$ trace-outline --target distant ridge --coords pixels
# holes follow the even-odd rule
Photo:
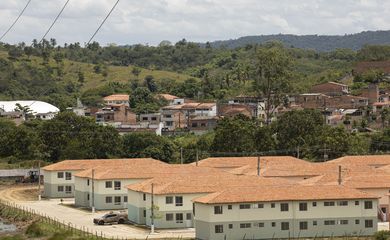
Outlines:
[[[237,39],[226,40],[210,42],[211,46],[215,48],[225,47],[228,48],[233,48],[242,47],[248,44],[259,44],[272,41],[281,41],[285,46],[306,49],[311,49],[323,52],[330,51],[340,48],[345,48],[355,50],[359,50],[365,45],[390,45],[390,31],[365,31],[357,34],[339,35],[298,35],[284,34],[270,35],[248,36],[241,37]],[[204,42],[201,46],[205,46]]]

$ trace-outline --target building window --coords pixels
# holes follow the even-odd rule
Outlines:
[[[175,199],[175,205],[178,206],[183,206],[183,197],[181,196],[176,196]]]
[[[307,211],[307,203],[306,202],[304,203],[299,203],[299,211]]]
[[[181,213],[176,213],[176,223],[183,223],[183,214]]]
[[[114,190],[121,190],[121,182],[119,181],[114,181]]]
[[[272,222],[271,225],[273,227],[277,226],[276,225],[276,222]]]
[[[171,196],[166,196],[166,204],[173,204],[173,197]]]
[[[57,174],[57,178],[64,178],[64,172],[58,172]]]
[[[355,204],[356,206],[360,204],[359,201],[355,201]]]
[[[288,203],[281,203],[280,206],[280,208],[282,212],[289,211],[289,207]]]
[[[143,215],[146,219],[146,210],[143,210]]]
[[[112,188],[112,181],[106,181],[105,183],[105,187],[108,188]]]
[[[317,202],[313,202],[312,205],[314,207],[318,206],[317,205]]]
[[[167,213],[166,216],[166,221],[173,221],[174,216],[173,213]]]
[[[157,117],[152,117],[151,119],[152,121],[156,121],[157,119]]]
[[[229,229],[233,229],[233,224],[229,224],[228,227],[229,225]]]
[[[355,222],[356,225],[360,224],[360,220],[358,219],[356,219]]]
[[[257,208],[264,208],[264,204],[260,203],[258,205],[257,203]]]
[[[335,221],[333,220],[325,220],[324,223],[324,225],[335,225]]]
[[[72,178],[72,173],[70,172],[66,172],[65,175],[65,180],[71,180]]]
[[[365,228],[373,228],[373,220],[365,220]]]
[[[240,226],[240,228],[251,228],[251,223],[241,223]]]
[[[123,202],[127,203],[128,201],[128,196],[124,196],[124,198]]]
[[[147,121],[148,119],[148,117],[142,117],[143,122],[144,121]]]
[[[313,221],[313,226],[317,226],[317,221]]]
[[[263,226],[264,228],[264,222],[258,222],[260,223],[255,223],[254,226],[262,228]]]
[[[348,201],[340,201],[336,204],[338,204],[338,206],[348,206]]]
[[[232,205],[228,205],[228,210],[232,210]]]
[[[342,225],[348,225],[348,220],[340,220],[339,224]]]
[[[72,186],[65,186],[65,193],[70,194],[72,193]]]
[[[335,202],[324,202],[324,206],[335,206]]]
[[[364,208],[367,209],[372,209],[373,207],[372,201],[365,201],[364,204]]]
[[[64,186],[58,186],[57,189],[58,192],[63,192],[64,190]]]
[[[143,197],[143,201],[146,201],[146,194],[144,192]]]
[[[223,225],[215,225],[215,233],[223,233]]]
[[[89,202],[90,198],[90,194],[87,194],[87,199]]]
[[[91,185],[90,184],[90,180],[88,178],[87,180],[87,186]]]
[[[307,221],[303,221],[299,223],[299,229],[302,230],[307,230],[308,228],[308,222]]]
[[[223,207],[221,206],[214,206],[214,214],[223,214]]]
[[[121,197],[119,196],[115,196],[114,199],[114,204],[116,205],[120,205],[121,203]]]
[[[275,208],[275,203],[271,203],[271,208]]]
[[[251,208],[250,204],[240,204],[239,207],[241,209],[250,209]]]
[[[289,222],[282,222],[281,225],[281,230],[289,230]]]
[[[186,220],[192,220],[192,214],[190,213],[186,213]]]
[[[105,199],[105,202],[108,203],[112,203],[112,197],[107,196]]]

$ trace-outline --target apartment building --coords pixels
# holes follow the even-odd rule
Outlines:
[[[375,195],[370,194],[340,186],[323,186],[319,188],[315,186],[296,186],[267,188],[259,187],[245,187],[223,190],[200,197],[194,200],[195,223],[196,229],[196,239],[207,240],[216,240],[229,239],[234,240],[253,239],[304,238],[350,236],[369,236],[375,233],[377,229],[377,207],[378,201]]]
[[[93,159],[91,160],[66,160],[46,166],[42,168],[44,179],[44,191],[43,196],[47,198],[69,198],[74,197],[75,181],[75,174],[84,170],[95,168],[102,166],[107,168],[107,166],[114,167],[123,166],[131,164],[134,159]],[[150,160],[157,161],[152,159],[147,159]]]

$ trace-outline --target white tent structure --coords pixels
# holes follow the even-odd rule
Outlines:
[[[16,107],[17,109],[17,104],[19,104],[23,107],[27,107],[31,110],[31,114],[35,116],[36,118],[40,118],[44,120],[46,120],[54,118],[56,114],[60,111],[58,108],[51,104],[45,102],[32,100],[24,101],[25,100],[21,100],[19,101],[0,101],[0,106],[1,112],[9,113],[11,112],[15,112]]]

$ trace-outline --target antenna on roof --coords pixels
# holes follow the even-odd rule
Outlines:
[[[257,163],[257,175],[260,176],[260,156],[258,156]]]

